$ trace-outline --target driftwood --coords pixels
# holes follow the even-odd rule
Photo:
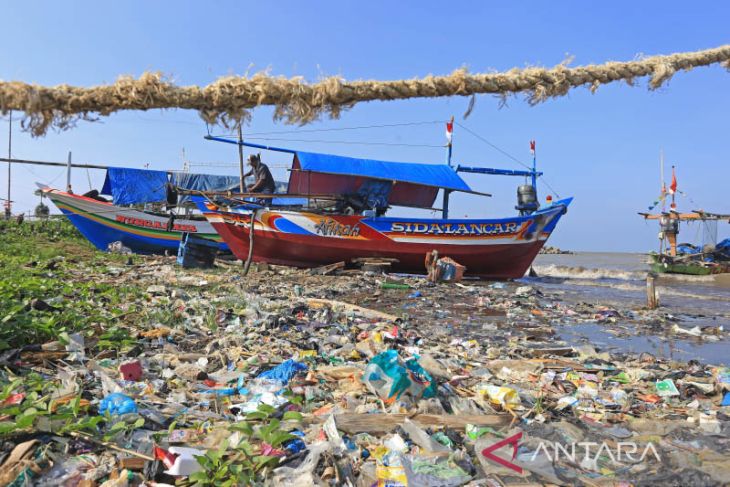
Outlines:
[[[312,298],[306,300],[309,306],[314,308],[327,306],[344,308],[346,310],[355,312],[369,319],[376,319],[394,322],[400,319],[397,316],[378,311],[344,302],[332,300]]]
[[[333,264],[325,265],[310,269],[308,272],[311,275],[327,275],[337,270],[345,268],[345,262],[341,261]]]
[[[454,428],[464,428],[468,423],[480,426],[502,427],[508,425],[512,420],[512,416],[500,414],[472,415],[468,414],[450,415],[419,414],[412,416],[406,414],[339,414],[335,415],[335,421],[338,429],[349,434],[365,433],[380,434],[391,432],[397,426],[402,424],[406,418],[425,427],[440,426]]]

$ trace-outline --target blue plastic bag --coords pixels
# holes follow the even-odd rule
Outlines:
[[[408,392],[414,399],[435,397],[437,390],[437,383],[420,365],[416,359],[412,358],[404,362],[400,358],[396,350],[388,350],[374,357],[366,368],[362,378],[363,383],[375,394],[387,402],[391,402],[400,398],[402,394]]]
[[[289,359],[281,364],[271,369],[260,374],[257,378],[279,381],[283,384],[287,384],[296,373],[300,371],[306,371],[308,367],[303,363]]]
[[[112,393],[100,401],[99,410],[100,415],[105,415],[106,411],[111,415],[120,415],[130,413],[137,413],[137,405],[131,397],[121,393]]]

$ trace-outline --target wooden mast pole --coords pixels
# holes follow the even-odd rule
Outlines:
[[[238,134],[238,143],[239,165],[239,175],[240,179],[239,186],[239,191],[244,194],[244,169],[243,148],[242,141],[243,143],[242,135],[242,131],[241,122],[240,120],[237,126]]]

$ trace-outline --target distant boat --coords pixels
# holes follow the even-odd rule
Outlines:
[[[293,154],[293,160],[287,194],[257,195],[258,203],[244,203],[210,193],[194,199],[202,212],[239,259],[247,260],[252,241],[252,261],[303,267],[308,267],[352,261],[359,258],[382,258],[392,262],[391,269],[398,272],[425,273],[426,254],[436,250],[441,257],[449,257],[465,267],[467,275],[499,279],[518,278],[523,276],[567,209],[573,198],[564,199],[539,209],[534,181],[540,173],[533,171],[516,171],[486,168],[454,167],[443,165],[389,162],[291,150],[210,137],[212,139]],[[472,190],[457,172],[533,177],[533,184],[520,186],[518,193],[519,216],[495,219],[454,219],[447,216],[448,194],[457,191],[490,196]],[[384,213],[391,205],[431,209],[440,189],[446,192],[442,218],[385,217]],[[269,198],[284,199],[288,196],[303,199],[304,204],[284,209],[268,204]]]
[[[680,230],[680,222],[693,222],[711,223],[726,220],[730,223],[730,214],[721,214],[696,210],[684,213],[677,211],[675,195],[678,191],[676,173],[673,165],[672,170],[672,180],[668,189],[664,183],[662,174],[661,194],[652,204],[649,208],[650,212],[661,204],[665,207],[667,196],[671,195],[670,210],[652,214],[643,212],[638,213],[648,220],[658,220],[660,228],[659,236],[660,242],[659,252],[651,252],[649,265],[652,271],[658,273],[693,275],[705,275],[730,273],[730,237],[718,243],[713,242],[702,247],[686,243],[678,244],[677,237]]]

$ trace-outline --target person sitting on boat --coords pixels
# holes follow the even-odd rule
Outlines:
[[[248,159],[251,169],[244,177],[254,175],[255,179],[255,183],[247,187],[248,192],[253,193],[260,193],[273,194],[275,191],[275,181],[267,165],[261,162],[260,154],[251,154]]]

